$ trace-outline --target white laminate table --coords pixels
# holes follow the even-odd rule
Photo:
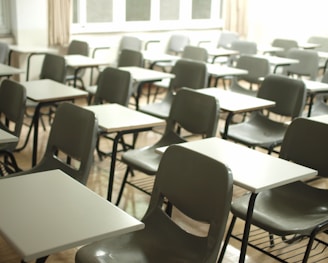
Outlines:
[[[208,54],[211,58],[212,56],[212,63],[214,63],[217,58],[220,57],[229,57],[234,55],[238,55],[239,53],[239,51],[230,49],[220,48],[209,48],[208,50],[207,48]]]
[[[119,69],[130,72],[135,84],[136,89],[135,87],[136,92],[135,94],[136,108],[138,111],[139,107],[139,101],[141,94],[141,89],[144,83],[150,83],[158,81],[165,79],[170,79],[175,77],[175,75],[170,73],[163,72],[150,69],[143,68],[141,67],[129,66],[131,67],[119,67]]]
[[[3,64],[0,64],[0,77],[9,77],[13,75],[24,73],[24,70],[14,67]]]
[[[116,161],[117,149],[118,143],[124,134],[129,134],[141,132],[150,130],[154,127],[158,126],[162,126],[166,124],[165,120],[157,118],[147,114],[122,106],[118,104],[100,104],[102,105],[87,106],[85,108],[94,112],[98,120],[98,124],[100,128],[104,129],[107,133],[116,133],[113,143],[111,156],[111,160],[109,178],[107,199],[111,202],[112,196],[112,190],[114,179]]]
[[[40,111],[41,107],[55,103],[63,101],[67,101],[72,100],[83,97],[88,97],[88,92],[80,90],[52,80],[46,79],[42,79],[38,80],[28,81],[21,84],[25,85],[27,98],[37,103],[38,103],[33,116],[34,136],[33,145],[32,166],[36,165],[37,158],[38,136],[38,130]]]
[[[144,51],[142,52],[144,60],[148,62],[149,64],[149,68],[152,69],[157,64],[155,63],[164,62],[168,62],[173,63],[178,60],[182,58],[181,57],[176,55],[172,55],[164,53],[152,51]]]
[[[26,75],[26,82],[29,78],[30,62],[32,57],[35,56],[40,55],[44,55],[48,53],[58,53],[58,51],[56,49],[45,46],[34,46],[16,45],[10,45],[9,47],[8,62],[9,66],[11,63],[12,54],[15,53],[27,55]]]
[[[267,59],[270,65],[274,67],[273,72],[274,73],[276,73],[278,67],[287,66],[294,64],[296,64],[300,62],[296,59],[294,59],[282,57],[267,55],[262,55],[256,54],[258,55],[253,55],[253,56],[261,58],[263,58]]]
[[[320,93],[327,93],[328,91],[328,84],[323,82],[317,81],[307,80],[303,80],[304,83],[308,94],[310,99],[309,100],[309,104],[307,116],[311,116],[311,112],[314,99],[315,96]]]
[[[16,142],[18,141],[18,137],[17,137],[6,131],[2,129],[0,129],[0,144],[2,144]]]
[[[222,137],[226,139],[230,123],[234,115],[236,114],[254,111],[271,107],[275,105],[274,101],[267,100],[230,91],[223,90],[216,87],[211,87],[213,88],[200,89],[196,91],[200,92],[204,94],[210,95],[215,97],[219,103],[220,110],[225,111],[228,113],[225,124],[224,131]]]
[[[248,74],[248,71],[246,70],[233,67],[231,67],[219,64],[207,64],[207,68],[208,72],[209,75],[215,78],[215,81],[214,85],[216,88],[219,79],[222,78],[232,76],[239,76]]]
[[[69,176],[59,170],[52,170],[43,172],[2,179],[0,181],[0,233],[7,242],[15,249],[25,262],[37,259],[46,259],[48,255],[68,249],[87,244],[98,240],[123,234],[144,228],[144,224],[117,207]]]
[[[229,141],[217,138],[209,138],[178,144],[187,148],[208,156],[217,160],[225,164],[231,169],[233,177],[234,184],[239,186],[251,192],[251,197],[249,203],[242,244],[239,262],[244,262],[245,258],[252,215],[256,197],[259,192],[288,184],[300,180],[313,178],[318,173],[315,170],[269,155]],[[164,152],[166,148],[157,149],[158,152]]]
[[[86,68],[91,68],[91,69],[100,67],[101,66],[108,66],[109,62],[103,59],[99,59],[76,54],[74,55],[66,55],[65,58],[67,66],[73,68],[74,70],[74,82],[73,86],[76,87],[77,76],[79,71]]]

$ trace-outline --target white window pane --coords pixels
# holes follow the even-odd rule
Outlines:
[[[90,23],[112,22],[113,20],[113,5],[112,0],[87,0],[87,22]]]
[[[149,21],[150,19],[151,4],[151,0],[126,0],[126,21]]]
[[[178,20],[179,18],[179,13],[180,1],[178,0],[160,0],[160,20]]]
[[[192,3],[192,19],[210,19],[211,17],[211,0],[193,0]]]
[[[79,22],[78,15],[78,0],[73,0],[73,23],[77,23]]]

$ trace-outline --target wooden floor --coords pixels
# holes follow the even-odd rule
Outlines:
[[[110,162],[110,157],[100,161],[95,153],[95,159],[91,171],[87,186],[100,195],[105,197],[107,193],[108,178]],[[149,196],[137,190],[127,186],[121,202],[120,207],[137,218],[141,219],[148,205],[149,200]],[[20,258],[14,251],[0,236],[0,263],[9,263],[20,262]],[[75,248],[52,255],[48,258],[47,262],[52,263],[57,263],[62,262],[69,263],[74,262],[74,256],[77,248]],[[240,242],[232,239],[225,255],[224,262],[230,263],[238,262]],[[16,153],[18,164],[24,169],[30,168],[31,164],[31,138],[29,143],[25,149],[20,152]],[[247,251],[247,255],[246,262],[251,263],[264,262],[268,263],[277,261],[249,247]],[[138,136],[137,147],[153,144],[160,136],[160,133],[151,131],[142,133]],[[114,200],[116,200],[116,195],[121,182],[122,175],[125,170],[125,164],[118,162],[115,176],[114,193]],[[40,136],[38,156],[40,158],[42,156],[50,127],[47,125],[46,131],[43,131],[41,126],[39,132]],[[181,215],[175,214],[175,216],[181,219],[181,223],[190,230],[197,232],[201,232],[203,230],[192,222],[184,221]],[[111,149],[111,143],[108,141],[103,141],[101,145],[102,149]],[[234,187],[234,198],[245,192],[241,189]],[[243,226],[243,221],[237,221],[236,231],[242,232]],[[21,145],[26,137],[27,129],[24,126],[20,144]],[[224,115],[222,115],[220,121],[220,126],[224,125]],[[85,101],[79,101],[78,104],[85,104]],[[328,256],[328,252],[325,250],[326,256]],[[137,176],[142,176],[142,174],[137,174]],[[10,205],[10,199],[7,204]],[[61,217],[66,215],[57,215]],[[297,262],[292,259],[291,262]],[[31,235],[31,240],[34,238]],[[324,187],[328,186],[326,183]]]

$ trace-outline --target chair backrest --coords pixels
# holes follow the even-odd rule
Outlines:
[[[287,67],[285,67],[285,73],[290,74],[295,74],[300,77],[302,76],[306,76],[310,78],[312,80],[316,80],[317,76],[318,76],[319,66],[319,57],[317,51],[311,50],[307,50],[295,48],[291,48],[287,53],[287,57],[290,58],[299,60],[299,63],[293,64]]]
[[[201,47],[188,45],[187,47],[186,45],[181,56],[184,59],[188,59],[192,60],[201,61],[207,62],[208,57],[208,53],[206,49]]]
[[[244,40],[234,40],[236,41],[232,41],[231,44],[230,49],[239,51],[239,54],[240,56],[245,55],[249,55],[256,54],[257,52],[257,46],[256,42]]]
[[[286,57],[287,55],[288,50],[292,48],[298,48],[298,44],[297,41],[289,39],[288,39],[276,38],[278,39],[274,39],[272,43],[272,46],[281,48],[284,50],[275,52],[275,55],[281,57]]]
[[[96,118],[93,112],[71,103],[64,102],[60,104],[57,109],[51,128],[45,153],[41,161],[33,169],[39,171],[43,170],[60,169],[75,179],[83,184],[86,184],[91,166],[93,161],[93,154],[95,149],[97,136],[98,126]]]
[[[328,177],[327,155],[326,155],[328,147],[328,125],[324,123],[305,118],[297,118],[290,124],[285,134],[283,142],[281,147],[280,154],[280,158],[282,158],[308,167],[314,169],[318,171],[318,176],[324,177]]]
[[[328,37],[318,36],[313,36],[308,39],[309,44],[310,43],[319,44],[319,46],[314,48],[314,50],[326,52],[328,52]]]
[[[230,49],[231,47],[231,43],[239,39],[239,34],[237,32],[227,31],[221,31],[220,34],[219,39],[217,45],[218,48],[223,48]]]
[[[207,87],[208,77],[207,68],[204,62],[188,60],[180,59],[175,64],[172,69],[171,73],[175,75],[175,78],[171,79],[169,87],[170,91],[176,91],[182,87],[186,87],[192,89],[201,89]]]
[[[258,92],[257,97],[270,100],[275,101],[275,106],[268,109],[269,111],[277,114],[294,118],[298,117],[301,115],[305,105],[306,95],[307,94],[304,82],[300,80],[289,78],[286,76],[273,74],[266,77],[262,83],[261,87]]]
[[[116,103],[127,107],[132,90],[132,79],[131,75],[128,71],[124,71],[116,68],[110,67],[106,67],[100,74],[98,78],[97,88],[94,100],[94,104],[111,103]]]
[[[67,54],[70,55],[75,55],[79,54],[80,55],[89,56],[89,44],[87,42],[78,40],[72,40],[69,45],[68,47]]]
[[[58,82],[63,83],[65,82],[66,74],[66,62],[64,57],[59,55],[51,54],[46,54],[44,58],[42,66],[40,75],[40,79],[50,79]]]
[[[181,88],[174,97],[167,122],[165,133],[177,130],[176,129],[176,125],[178,125],[184,129],[194,134],[200,134],[206,137],[211,137],[216,136],[216,134],[219,118],[219,104],[213,96],[206,95],[191,89],[185,88]]]
[[[4,42],[0,42],[0,63],[5,64],[7,64],[9,53],[9,46],[8,44]]]
[[[270,65],[267,59],[259,57],[244,55],[239,57],[237,61],[236,68],[243,69],[248,71],[248,73],[237,78],[240,80],[244,80],[250,83],[254,83],[258,84],[262,82],[263,78],[270,74]]]
[[[119,44],[119,49],[118,47],[119,52],[124,49],[132,50],[137,51],[141,51],[142,47],[142,42],[139,38],[132,36],[122,36],[122,37]]]
[[[202,258],[201,262],[215,262],[220,248],[231,204],[233,181],[231,171],[223,164],[209,157],[177,145],[172,145],[167,149],[162,158],[156,175],[154,187],[151,197],[150,204],[143,219],[145,225],[158,225],[159,232],[168,233],[173,236],[177,236],[176,242],[180,244],[185,243],[189,251],[190,247],[194,247],[196,253],[202,253]],[[182,228],[176,224],[172,218],[167,216],[162,208],[165,198],[185,215],[194,220],[208,225],[208,231],[207,236],[201,237],[197,235],[188,234],[188,238],[180,239]],[[164,225],[171,227],[162,228],[160,224],[164,221],[173,223]],[[174,248],[174,243],[169,245]]]
[[[175,34],[171,35],[168,41],[166,48],[166,53],[173,54],[175,55],[180,53],[183,52],[183,51],[185,47],[186,46],[190,44],[190,40],[189,36],[181,34]]]
[[[26,90],[24,86],[17,82],[8,79],[4,79],[1,83],[0,88],[0,117],[1,115],[0,124],[0,128],[1,128],[9,132],[19,138],[20,137],[21,129],[23,124],[25,108],[26,98]],[[11,143],[6,145],[6,150],[14,150],[18,143],[19,142]]]
[[[122,49],[120,53],[118,58],[117,67],[135,66],[139,67],[143,67],[144,63],[143,56],[143,54],[139,51],[128,49]]]

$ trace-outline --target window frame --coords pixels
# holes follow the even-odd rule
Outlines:
[[[78,0],[79,9],[77,17],[80,19],[79,23],[71,23],[71,31],[73,34],[84,33],[99,33],[122,32],[136,32],[149,31],[172,30],[206,29],[211,29],[220,28],[223,26],[222,11],[222,4],[223,0],[211,0],[211,19],[192,19],[192,0],[180,0],[180,5],[179,20],[159,20],[160,9],[160,0],[151,0],[151,8],[150,21],[131,21],[129,22],[125,21],[125,8],[126,0],[113,0],[113,22],[105,23],[86,23],[86,0]]]

